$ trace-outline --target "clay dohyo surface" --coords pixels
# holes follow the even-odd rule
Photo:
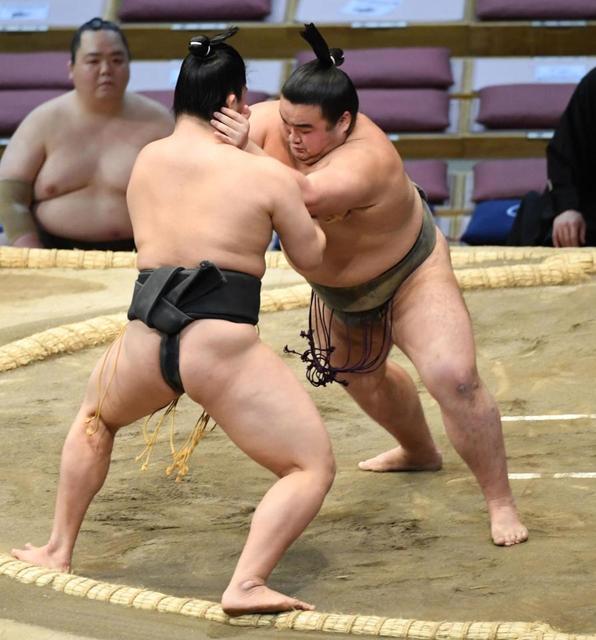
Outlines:
[[[392,356],[414,375],[434,435],[444,454],[444,469],[435,473],[374,474],[358,471],[357,462],[393,446],[390,436],[363,414],[337,384],[321,390],[310,389],[331,434],[338,465],[337,480],[318,517],[290,550],[273,575],[271,585],[315,604],[319,610],[432,620],[541,621],[567,633],[596,633],[593,579],[596,563],[596,479],[553,476],[596,471],[595,419],[503,423],[511,473],[541,473],[540,479],[511,480],[521,514],[530,531],[530,542],[507,550],[491,545],[486,511],[476,483],[445,437],[437,405],[421,385],[411,365],[395,350]],[[170,451],[165,436],[157,447],[149,471],[141,472],[134,458],[143,448],[139,422],[119,432],[108,481],[90,509],[75,551],[73,570],[81,575],[177,595],[218,601],[244,541],[254,507],[273,480],[270,474],[245,457],[216,427],[195,451],[188,480],[178,485],[164,475]],[[506,416],[596,413],[596,280],[578,286],[467,292],[465,297],[475,325],[480,372]],[[103,352],[103,347],[54,358],[0,375],[2,440],[0,462],[0,551],[6,553],[16,544],[45,542],[50,528],[61,447],[93,366]],[[0,343],[4,344],[48,327],[126,309],[134,276],[133,270],[91,271],[4,271],[0,296]],[[212,637],[267,633],[227,628],[156,614],[145,614],[62,596],[0,577],[0,617],[97,637],[109,637],[113,629],[144,630],[144,637],[162,637],[166,628],[171,638],[186,637],[191,628]],[[281,354],[284,344],[300,348],[306,309],[261,315],[260,336]],[[198,409],[185,399],[176,423],[181,440],[194,423]],[[297,357],[281,356],[302,380],[302,364]],[[299,634],[270,632],[277,637],[303,637]],[[279,275],[279,284],[291,277]]]

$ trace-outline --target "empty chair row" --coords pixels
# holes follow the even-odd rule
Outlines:
[[[165,2],[159,0],[87,0],[83,3],[73,3],[68,0],[50,0],[42,3],[8,3],[0,18],[0,27],[77,25],[96,15],[113,18],[125,23],[158,23],[232,21],[264,22],[282,24],[313,21],[320,24],[353,24],[357,26],[371,22],[389,26],[401,26],[418,23],[447,23],[468,22],[470,17],[483,21],[492,20],[596,20],[596,4],[591,0],[443,0],[439,3],[434,0],[402,0],[398,2],[379,2],[371,0],[298,0],[294,4],[288,0],[172,0]]]
[[[458,58],[452,56],[446,47],[378,47],[369,49],[346,49],[343,69],[352,79],[358,88],[426,88],[445,89],[456,95],[471,96],[486,86],[502,84],[568,83],[575,84],[596,64],[596,57],[587,56]],[[70,86],[67,74],[68,52],[0,53],[0,88],[57,88]],[[162,89],[173,85],[180,66],[180,60],[132,60],[132,81],[143,88]],[[248,60],[248,82],[252,88],[277,95],[287,72],[285,61],[278,59]],[[312,51],[297,53],[294,63],[298,64],[313,58]],[[180,49],[184,51],[188,37],[179,35]]]
[[[200,4],[190,0],[171,0],[167,3],[156,0],[122,0],[117,15],[121,21],[161,21],[168,22],[180,20],[269,20],[275,14],[300,22],[337,23],[363,20],[417,22],[439,22],[462,21],[466,18],[467,4],[465,0],[443,0],[439,5],[433,0],[405,0],[381,3],[368,0],[326,0],[325,4],[317,0],[298,0],[294,15],[283,14],[287,9],[285,2],[270,0],[203,0]],[[596,8],[591,0],[477,0],[473,5],[473,13],[479,20],[578,19],[596,18]]]
[[[464,218],[457,239],[467,244],[478,245],[493,245],[506,244],[520,205],[521,200],[529,191],[542,192],[547,186],[547,168],[546,157],[539,158],[484,160],[476,163],[471,173],[465,176],[464,201],[464,209],[467,213]]]
[[[462,69],[461,61],[451,60],[445,48],[383,48],[346,52],[345,69],[359,90],[362,112],[368,115],[388,133],[415,132],[479,132],[488,129],[553,129],[577,82],[594,59],[546,60],[538,69],[532,61],[536,80],[560,80],[556,82],[537,81],[493,84],[501,78],[512,76],[512,67],[519,66],[516,80],[532,80],[528,60],[473,60],[473,87],[467,88],[459,81],[460,100],[453,100],[454,69],[457,64]],[[56,52],[25,54],[0,54],[0,99],[5,116],[12,124],[3,123],[0,129],[5,136],[16,121],[47,96],[40,89],[56,91],[70,88],[67,70],[68,55]],[[130,89],[138,91],[172,91],[181,61],[159,62],[133,61]],[[285,76],[283,61],[248,61],[249,83],[252,90],[269,95],[277,95]],[[461,113],[459,107],[475,92],[476,96],[469,114]],[[298,55],[299,64],[313,57],[311,52]],[[27,96],[14,92],[27,91]]]

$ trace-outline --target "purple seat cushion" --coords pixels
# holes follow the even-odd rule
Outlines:
[[[596,2],[592,0],[522,0],[476,0],[476,14],[478,18],[484,20],[497,19],[585,19],[596,18]]]
[[[174,90],[148,90],[145,91],[138,92],[160,103],[170,110],[173,106]],[[268,93],[257,91],[248,91],[246,97],[246,101],[249,105],[264,101],[270,97]]]
[[[345,71],[358,88],[395,88],[402,87],[447,88],[453,84],[453,79],[448,49],[439,47],[416,47],[414,48],[386,48],[351,50],[345,50],[345,61],[341,68]],[[302,64],[315,58],[312,51],[302,51],[297,56],[298,63]]]
[[[442,131],[449,126],[449,98],[446,91],[434,89],[363,89],[358,92],[360,99],[360,111],[367,115],[382,129],[387,132],[419,132]]]
[[[28,113],[41,104],[64,93],[61,89],[16,89],[12,90],[0,90],[0,135],[7,136],[11,135]]]
[[[447,162],[440,160],[409,160],[404,163],[406,171],[410,178],[417,184],[424,189],[430,203],[437,204],[441,203],[448,199],[449,195],[449,188],[447,180]]]
[[[220,20],[261,20],[271,13],[271,0],[169,0],[165,2],[161,0],[123,0],[118,14],[121,21],[154,22]]]
[[[517,84],[488,86],[479,91],[480,106],[477,121],[486,127],[492,129],[552,129],[556,127],[562,113],[566,107],[575,88],[575,84],[565,84],[546,83],[542,84]]]
[[[530,191],[544,191],[547,179],[546,158],[528,158],[524,159],[489,160],[478,162],[474,167],[474,187],[472,199],[477,202],[489,200],[520,198]]]
[[[36,53],[0,53],[0,90],[9,89],[28,89],[59,88],[68,89],[72,88],[72,83],[68,76],[68,70],[69,54],[64,52],[40,52]]]

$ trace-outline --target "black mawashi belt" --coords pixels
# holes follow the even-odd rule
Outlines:
[[[199,319],[220,319],[238,323],[257,324],[260,302],[260,279],[252,275],[230,270],[220,270],[213,262],[203,261],[198,268],[166,267],[141,271],[135,284],[133,297],[128,313],[128,320],[139,319],[150,328],[154,328],[162,334],[160,349],[160,368],[165,381],[178,393],[184,392],[179,370],[179,350],[180,332],[193,321]]]

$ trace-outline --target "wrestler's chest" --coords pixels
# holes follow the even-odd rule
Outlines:
[[[124,143],[116,144],[102,144],[101,140],[80,141],[77,145],[73,139],[67,139],[48,148],[46,160],[39,173],[36,182],[36,195],[42,199],[89,185],[94,184],[125,191],[138,150],[137,145]]]

